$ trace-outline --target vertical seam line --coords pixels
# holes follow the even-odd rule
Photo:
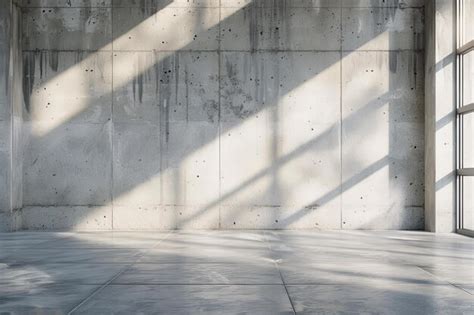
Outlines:
[[[220,201],[221,197],[221,140],[221,21],[222,17],[221,10],[222,9],[221,4],[221,0],[219,0],[219,10],[218,33],[218,53],[217,51],[218,59],[218,76],[217,74],[218,82],[218,164],[219,162],[218,171],[218,176],[219,176],[218,180],[219,192],[218,191]],[[221,202],[218,205],[218,228],[221,229]]]
[[[340,10],[340,55],[339,53],[340,61],[339,59],[340,67],[340,80],[339,84],[340,92],[340,105],[339,103],[340,109],[339,127],[340,137],[340,145],[339,149],[340,159],[340,185],[339,183],[340,191],[340,198],[339,202],[340,212],[340,229],[343,229],[343,217],[342,213],[343,209],[343,189],[342,185],[343,175],[343,152],[342,154],[343,146],[343,128],[342,126],[343,122],[342,97],[342,86],[343,82],[342,71],[343,51],[342,47],[343,37],[342,24],[343,26],[343,9],[341,3]]]
[[[289,293],[287,286],[283,278],[281,271],[277,262],[277,261],[272,258],[271,260],[273,261],[274,265],[278,272],[283,286],[284,288],[290,303],[293,313],[294,314],[296,314],[296,310],[295,309],[294,304]],[[264,240],[271,255],[271,246],[267,239],[266,233],[268,232],[264,231],[263,230],[263,234]]]
[[[14,160],[13,151],[13,134],[14,130],[13,107],[13,98],[12,87],[14,82],[14,78],[15,74],[13,70],[13,48],[13,39],[14,35],[13,30],[13,1],[10,1],[10,29],[9,36],[10,34],[9,43],[9,60],[8,58],[9,65],[8,69],[9,69],[7,85],[8,85],[7,92],[9,95],[10,122],[10,161],[9,178],[10,190],[9,194],[10,208],[9,210],[10,214],[10,227],[10,231],[12,230],[13,208],[13,158]]]
[[[110,194],[111,202],[111,229],[114,230],[114,191],[115,187],[114,178],[114,155],[115,157],[114,148],[114,132],[115,134],[114,117],[114,40],[115,42],[114,35],[114,24],[113,22],[114,6],[112,2],[110,9],[111,17],[111,118],[110,116],[111,121],[111,125],[110,129],[111,135],[110,137],[111,141],[111,196]]]

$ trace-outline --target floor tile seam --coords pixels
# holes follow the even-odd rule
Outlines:
[[[145,249],[138,249],[136,256],[134,256],[134,260],[129,266],[130,268],[139,262],[140,258],[141,259],[152,250],[158,247],[159,245],[160,244],[170,237],[170,235],[175,234],[175,231],[168,231],[168,233],[162,238],[155,243],[152,247]]]
[[[13,264],[33,265],[34,264],[42,265],[47,264],[105,264],[129,264],[134,262],[142,255],[140,250],[136,250],[136,253],[131,254],[131,258],[130,261],[116,261],[112,262],[101,261],[103,262],[97,261],[68,261],[58,261],[50,260],[50,257],[42,258],[37,258],[25,259],[21,261],[20,259],[11,259],[11,257],[15,257],[13,255],[0,259],[0,263]]]
[[[170,235],[175,234],[176,234],[176,231],[170,230],[172,231],[168,231],[166,235],[158,240],[157,241],[157,242],[150,247],[146,249],[149,250],[153,249],[158,248],[159,245],[170,237]]]
[[[416,267],[427,275],[428,275],[433,278],[438,279],[436,280],[443,282],[448,283],[450,282],[446,280],[433,273],[426,269],[428,267],[424,267],[419,265],[415,265]]]
[[[34,285],[41,285],[42,288],[50,287],[65,286],[99,286],[104,284],[104,282],[103,281],[99,282],[83,282],[76,280],[65,280],[60,282],[46,283],[34,283]],[[25,286],[23,285],[28,285],[28,286],[32,284],[31,282],[26,282],[22,283],[14,284],[13,285],[11,281],[0,281],[0,285],[8,285],[13,287],[18,285]],[[17,281],[17,278],[12,280]]]
[[[224,261],[202,262],[198,261],[180,262],[182,261],[157,262],[149,261],[139,262],[135,260],[125,261],[109,261],[111,262],[103,261],[85,261],[77,262],[67,261],[63,262],[59,261],[52,261],[43,260],[39,261],[33,261],[21,262],[22,265],[50,265],[54,264],[63,265],[84,265],[88,264],[95,265],[130,265],[128,264],[137,265],[157,265],[155,264],[164,265],[210,265],[215,264],[228,265],[232,266],[241,265],[247,262],[232,262]],[[0,264],[21,264],[15,261],[1,261],[0,259]],[[268,261],[269,264],[274,262]]]
[[[140,261],[133,264],[137,265],[144,264],[150,265],[154,264],[155,265],[204,265],[219,265],[217,264],[224,265],[236,266],[238,265],[247,264],[247,262],[243,261],[234,262],[224,261],[213,261],[209,262],[205,261],[170,261],[165,262],[155,261],[157,262],[151,261]],[[267,262],[270,263],[274,263],[272,262]]]
[[[111,278],[107,281],[101,285],[82,300],[70,310],[69,310],[67,314],[72,314],[82,306],[106,287],[113,281],[121,275],[127,270],[130,268],[131,264],[126,266],[119,271]]]
[[[32,261],[20,262],[20,263],[16,261],[12,262],[13,261],[8,261],[4,262],[0,261],[0,263],[9,264],[17,264],[17,265],[21,264],[22,266],[31,265],[50,265],[54,264],[63,265],[83,265],[87,264],[100,265],[128,265],[136,263],[133,261],[111,262],[90,262],[86,261],[82,262],[75,262],[65,261],[67,262],[53,261],[42,260],[40,261]]]
[[[143,250],[152,249],[152,247],[76,247],[58,246],[60,247],[48,248],[35,248],[35,250],[44,250],[61,249],[65,249],[74,251],[77,250],[138,250],[136,251]]]
[[[416,268],[420,268],[420,266],[416,264],[400,262],[385,261],[375,260],[370,260],[366,261],[358,261],[354,262],[354,261],[350,262],[350,265],[360,265],[367,266],[378,265],[382,265],[394,267],[410,267],[414,269]],[[303,262],[299,261],[283,260],[279,261],[279,265],[284,266],[310,266],[325,265],[334,264],[334,259],[331,258],[319,260],[319,257],[318,260],[312,260]]]
[[[304,283],[306,282],[285,282],[285,284],[281,283],[232,283],[188,283],[184,282],[180,283],[169,283],[161,282],[163,283],[153,282],[114,282],[109,284],[109,286],[127,285],[128,286],[286,286],[342,286],[357,286],[352,282],[346,281],[348,282],[328,282],[324,283],[312,282]],[[450,286],[446,283],[444,284],[438,284],[441,286]],[[364,280],[363,284],[368,284],[371,282],[365,282]],[[80,284],[83,285],[90,285],[88,284]],[[429,283],[425,284],[433,285]]]
[[[153,247],[145,249],[139,249],[137,250],[137,254],[133,256],[134,260],[129,266],[130,268],[134,265],[150,250],[157,247],[158,245],[167,239],[170,235],[174,233],[174,231],[168,231],[168,233],[162,238],[157,241],[153,246]]]
[[[394,284],[399,285],[428,285],[432,287],[447,286],[454,284],[438,282],[436,283],[428,281],[415,281],[413,282],[399,281],[388,279],[383,280],[359,280],[356,285],[372,285],[378,283],[394,285]],[[285,284],[290,286],[293,285],[339,285],[354,285],[355,281],[350,281],[346,280],[348,281],[334,282],[329,281],[325,282],[298,282],[286,281]]]
[[[472,293],[469,291],[465,289],[461,286],[463,284],[458,284],[450,283],[452,286],[458,289],[463,291],[472,296],[474,295],[474,293]]]
[[[289,293],[288,289],[286,285],[281,271],[279,267],[278,262],[274,259],[272,259],[276,268],[277,269],[285,291],[287,295],[289,301],[294,315],[295,313],[296,315],[296,310],[293,302]],[[268,239],[267,234],[268,233],[267,231],[263,231],[263,237],[268,247],[269,252],[270,250],[270,254],[272,253],[271,244]]]
[[[301,283],[297,284],[293,283],[287,283],[286,286],[291,287],[303,286],[316,287],[320,286],[323,287],[338,286],[355,287],[360,288],[360,283],[357,283],[352,282],[348,283]],[[447,283],[443,283],[445,284],[439,284],[440,287],[449,287],[454,286],[454,285]],[[465,292],[467,294],[472,295],[474,295],[470,293],[461,288],[456,287],[456,288]],[[375,287],[375,289],[385,290],[383,288],[379,288]]]
[[[420,266],[416,266],[420,269],[429,275],[445,285],[449,285],[470,295],[474,295],[474,294],[468,291],[461,286],[464,284],[459,283],[455,283],[446,279],[446,278],[438,276],[432,273]]]
[[[139,251],[135,258],[135,261],[125,266],[106,282],[100,286],[100,287],[95,290],[84,299],[71,309],[68,313],[68,314],[72,314],[101,291],[105,288],[116,279],[123,274],[133,266],[145,253]],[[169,232],[169,233],[157,243],[157,245],[162,241],[169,237],[169,235],[173,232]]]
[[[273,261],[260,262],[256,263],[248,262],[222,262],[216,261],[218,262],[206,262],[202,263],[196,262],[155,262],[157,263],[151,262],[143,262],[145,263],[139,262],[135,263],[135,265],[149,265],[154,264],[168,266],[175,266],[190,265],[194,266],[199,265],[205,265],[226,266],[231,267],[238,265],[238,266],[247,267],[257,267],[255,268],[263,267],[267,267],[271,265],[273,265]]]
[[[108,284],[108,286],[240,286],[244,287],[253,286],[274,286],[272,287],[285,286],[281,283],[145,283],[139,282],[127,283],[116,282]],[[353,282],[343,282],[339,283],[286,283],[286,286],[290,287],[297,286],[323,287],[338,286],[359,287],[360,285]],[[76,286],[95,286],[103,284],[101,283],[80,283],[72,281],[67,281],[59,283],[50,283],[42,285],[45,287],[57,287],[73,285]],[[453,286],[469,295],[474,295],[455,284],[444,283],[446,284],[440,284],[440,286],[450,287]],[[0,284],[12,284],[10,283],[0,282]]]
[[[279,286],[283,287],[284,285],[281,283],[145,283],[141,282],[125,283],[115,282],[108,285],[111,286]]]

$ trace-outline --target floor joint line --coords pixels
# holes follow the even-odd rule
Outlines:
[[[132,267],[145,253],[146,252],[141,252],[141,254],[138,254],[136,258],[133,262],[127,263],[125,267],[115,274],[112,278],[105,282],[105,283],[95,290],[88,296],[80,302],[67,313],[68,315],[72,314],[88,301],[95,296],[101,291],[108,286],[116,279]],[[168,238],[168,236],[172,234],[172,232],[169,232],[166,236],[159,241],[158,242],[155,246],[157,246],[163,241]]]
[[[290,295],[287,287],[284,280],[280,269],[278,263],[275,259],[272,259],[275,267],[279,273],[280,279],[285,290],[287,296],[289,300],[293,313],[294,314],[296,314],[296,310],[295,309],[294,304]],[[267,231],[263,231],[264,240],[271,255],[272,252],[270,243],[267,238]]]

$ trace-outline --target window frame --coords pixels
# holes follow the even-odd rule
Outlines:
[[[464,73],[463,62],[464,56],[470,53],[474,53],[474,38],[464,44],[464,37],[463,4],[465,0],[457,0],[456,3],[456,85],[456,216],[457,220],[456,225],[456,230],[458,233],[474,237],[474,230],[464,228],[464,214],[463,203],[464,199],[463,178],[467,176],[474,176],[474,167],[468,168],[464,167],[463,154],[464,135],[463,120],[465,114],[474,113],[474,102],[464,105],[463,96],[463,87]]]

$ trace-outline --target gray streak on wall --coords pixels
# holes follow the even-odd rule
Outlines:
[[[22,123],[21,104],[21,83],[22,79],[21,72],[21,51],[19,43],[21,33],[20,26],[20,15],[19,8],[11,1],[2,1],[0,4],[0,231],[13,231],[20,227],[20,218],[19,211],[22,206],[22,187],[21,136]]]

